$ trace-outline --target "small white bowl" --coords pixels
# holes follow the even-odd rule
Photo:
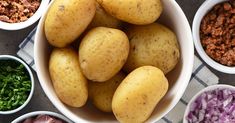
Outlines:
[[[45,11],[47,8],[48,4],[50,0],[41,0],[40,6],[39,7],[35,13],[34,12],[33,16],[26,20],[26,21],[18,23],[9,23],[0,21],[0,29],[7,30],[19,30],[30,26],[36,22],[41,16]]]
[[[6,111],[0,111],[0,114],[12,114],[17,112],[24,108],[29,102],[31,100],[34,90],[34,78],[31,70],[25,62],[18,58],[14,56],[8,55],[0,55],[0,60],[14,60],[19,62],[24,65],[24,66],[27,70],[30,77],[31,85],[31,89],[30,94],[29,94],[27,99],[24,103],[24,104],[17,108],[12,110]]]
[[[181,55],[179,62],[174,70],[167,75],[170,85],[169,91],[167,93],[164,97],[159,103],[156,107],[152,114],[146,122],[155,122],[159,120],[169,112],[178,102],[182,96],[187,86],[191,76],[192,72],[194,56],[194,49],[190,26],[184,13],[180,7],[175,0],[162,0],[163,5],[164,9],[162,14],[158,22],[163,24],[170,28],[176,33],[179,43],[180,47]],[[58,110],[59,110],[66,116],[76,123],[97,122],[118,122],[112,114],[103,113],[99,111],[93,106],[88,102],[84,107],[80,108],[73,108],[68,106],[61,102],[56,93],[52,84],[51,79],[49,74],[48,63],[50,55],[52,48],[49,44],[46,38],[44,31],[44,23],[46,14],[45,12],[40,21],[36,32],[35,39],[34,49],[35,57],[35,63],[39,80],[42,87],[44,91],[50,100]]]
[[[196,99],[202,94],[206,92],[215,90],[216,89],[226,89],[235,90],[235,87],[230,85],[220,84],[216,85],[209,86],[205,88],[200,91],[195,95],[193,97],[189,102],[187,106],[184,114],[183,123],[188,123],[187,119],[187,115],[188,115],[190,111],[190,107],[193,102],[195,102]]]
[[[13,121],[10,123],[20,123],[27,119],[28,118],[34,117],[40,115],[47,115],[57,118],[57,119],[65,121],[67,123],[72,123],[69,119],[64,116],[60,114],[48,111],[36,111],[34,112],[28,113],[21,116],[17,118]]]
[[[194,43],[197,51],[201,58],[209,65],[213,68],[221,72],[231,74],[235,74],[235,67],[229,67],[221,64],[215,61],[207,55],[205,51],[202,46],[200,38],[200,28],[201,22],[204,16],[216,5],[223,2],[227,1],[229,0],[206,0],[201,6],[198,10],[195,16],[193,21],[192,32],[194,40]]]

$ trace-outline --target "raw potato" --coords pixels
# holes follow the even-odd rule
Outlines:
[[[127,34],[130,40],[130,51],[127,62],[126,63],[124,67],[125,72],[130,72],[135,69],[141,66],[150,65],[154,66],[159,68],[166,74],[172,70],[175,67],[179,60],[180,54],[179,48],[176,35],[169,29],[166,27],[162,25],[157,23],[153,23],[153,24],[142,26],[132,26],[127,30]]]
[[[88,97],[88,88],[87,81],[83,74],[82,73],[79,65],[78,56],[77,52],[75,51],[71,48],[55,48],[52,52],[49,62],[49,70],[51,78],[53,85],[58,97],[59,97],[61,101],[70,106],[75,107],[79,107],[83,106],[86,102]]]
[[[156,106],[166,93],[168,89],[168,81],[161,70],[155,67],[151,66],[145,66],[138,68],[129,74],[122,82],[119,86],[114,94],[112,102],[112,109],[118,121],[122,123],[141,123],[147,120],[150,116]]]
[[[90,29],[97,27],[107,27],[119,29],[122,27],[123,22],[113,17],[104,11],[104,10],[96,1],[96,12],[94,17],[92,21],[83,33],[84,34],[81,34],[79,38],[73,43],[73,47],[74,45],[77,49],[78,47],[80,43],[80,42],[87,32],[91,30]]]
[[[44,30],[45,28],[45,34],[47,39],[50,44],[56,47],[64,47],[71,43],[81,35],[82,33],[87,27],[92,20],[95,14],[96,7],[95,6],[95,0],[54,0],[47,14],[45,21]]]
[[[102,83],[93,82],[89,82],[88,87],[89,97],[92,101],[95,106],[102,111],[107,112],[112,112],[112,101],[113,95],[116,89],[125,77],[125,74],[121,72],[120,72],[117,74],[109,80],[106,81]]]
[[[117,19],[105,12],[103,8],[96,2],[96,12],[94,17],[91,23],[88,27],[90,29],[96,27],[101,27],[99,26],[104,27],[117,28],[117,29],[121,28],[122,23],[121,21]]]
[[[144,25],[152,23],[158,19],[163,10],[161,0],[97,0],[98,2],[106,11],[107,12],[113,16],[119,19],[132,24],[140,25]]]
[[[89,31],[93,28],[98,27],[108,27],[113,28],[120,29],[123,23],[119,20],[113,17],[104,11],[102,7],[96,2],[96,12],[94,17],[92,21],[85,31],[80,36],[73,44],[76,48],[78,48],[80,43],[82,39],[88,31]]]
[[[129,50],[129,42],[128,38],[125,33],[120,30],[111,28],[103,27],[97,27],[88,32],[86,36],[83,38],[81,43],[79,47],[79,57],[80,65],[84,75],[90,80],[99,82],[103,82],[109,79],[119,72],[120,70],[123,66],[128,56]]]

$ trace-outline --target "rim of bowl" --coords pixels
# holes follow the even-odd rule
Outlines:
[[[19,117],[12,121],[12,123],[17,123],[22,122],[22,121],[27,119],[28,118],[43,114],[52,116],[58,119],[63,120],[68,123],[72,123],[69,119],[62,115],[54,112],[48,111],[33,111],[35,112],[31,112],[23,115]]]
[[[188,52],[189,55],[190,53],[190,57],[188,57],[189,61],[183,64],[187,64],[188,66],[183,68],[184,73],[179,76],[180,80],[188,81],[184,84],[180,90],[177,95],[182,95],[177,97],[172,101],[172,102],[166,109],[164,113],[161,113],[161,115],[153,120],[149,121],[150,122],[155,122],[159,120],[169,112],[173,109],[183,95],[183,94],[185,91],[189,81],[190,80],[193,69],[194,55],[194,47],[191,30],[189,23],[183,11],[175,0],[171,0],[167,1],[172,3],[169,3],[176,8],[179,12],[180,16],[182,16],[185,23],[186,23],[187,35],[188,38],[191,39],[192,42],[191,43],[190,41],[188,46],[191,51]],[[38,54],[35,54],[35,62],[37,73],[39,80],[44,92],[45,92],[47,96],[55,107],[59,110],[61,111],[61,113],[68,117],[72,120],[76,119],[76,122],[84,122],[84,120],[82,119],[78,119],[77,116],[72,113],[71,112],[69,109],[65,109],[63,105],[61,105],[62,102],[56,102],[52,94],[48,93],[49,91],[49,89],[42,83],[44,79],[43,80],[44,73],[42,73],[38,72],[43,70],[41,70],[42,68],[38,65],[41,63],[37,62],[41,59],[36,55]],[[39,23],[39,25],[42,25],[44,21],[46,15],[46,11],[42,16],[42,18]],[[37,28],[35,38],[39,37],[40,33],[39,28]],[[37,47],[34,48],[34,53],[39,53],[37,52],[42,50]],[[49,9],[50,7],[53,2],[52,1],[48,7]],[[36,40],[35,45],[38,45],[39,41],[37,42]],[[64,109],[63,110],[63,111],[60,110]]]
[[[10,31],[23,29],[30,26],[36,22],[41,16],[45,11],[47,7],[50,0],[41,0],[40,6],[39,7],[35,13],[32,15],[34,16],[32,16],[25,21],[24,22],[14,23],[9,23],[1,21],[0,22],[0,29],[7,30],[12,30]]]
[[[153,121],[150,122],[154,122],[153,123],[157,121],[158,121],[162,118],[174,108],[177,104],[183,95],[187,87],[190,80],[193,69],[194,59],[194,46],[191,30],[191,28],[188,21],[186,16],[185,15],[185,14],[179,5],[175,0],[169,0],[169,2],[172,2],[172,5],[175,6],[179,13],[178,12],[179,16],[185,17],[183,18],[186,24],[187,23],[187,25],[186,25],[188,30],[187,29],[188,34],[186,35],[190,35],[190,38],[192,42],[191,42],[189,46],[191,50],[192,51],[188,51],[189,54],[191,54],[189,58],[187,59],[190,59],[188,63],[183,63],[186,64],[191,65],[191,67],[188,66],[181,70],[183,71],[178,78],[181,78],[176,81],[181,81],[184,77],[184,81],[187,81],[187,84],[186,82],[184,87],[183,85],[180,90],[176,93],[180,93],[177,95],[182,95],[180,96],[179,96],[172,101],[172,105],[171,103],[164,113],[161,114],[158,118]]]
[[[215,61],[207,55],[201,44],[200,35],[199,31],[200,29],[201,22],[203,18],[215,5],[229,0],[206,0],[200,7],[196,13],[196,14],[193,21],[192,29],[192,33],[194,41],[195,47],[198,53],[203,60],[210,66],[216,70],[224,73],[231,74],[235,74],[235,67],[229,67],[221,64]]]
[[[7,111],[0,111],[0,114],[10,114],[15,113],[19,111],[25,107],[29,102],[31,99],[34,92],[34,85],[35,87],[34,83],[35,85],[34,81],[34,77],[31,70],[26,63],[22,60],[14,56],[8,55],[0,55],[0,60],[5,60],[9,59],[17,61],[24,65],[24,66],[27,70],[28,73],[30,77],[31,87],[30,93],[27,98],[27,99],[24,103],[24,104],[15,109]]]
[[[189,112],[190,108],[190,106],[192,103],[193,102],[202,94],[208,91],[211,91],[217,89],[228,89],[235,90],[235,87],[231,85],[222,84],[218,84],[216,85],[212,85],[205,88],[196,93],[191,99],[188,104],[185,110],[183,119],[183,123],[188,123],[188,120],[187,122],[186,118]]]
[[[191,59],[185,63],[183,63],[187,65],[181,70],[184,71],[184,75],[182,74],[179,75],[179,79],[176,81],[187,81],[181,88],[177,95],[181,95],[173,99],[172,102],[166,109],[164,113],[161,113],[161,115],[153,120],[149,121],[150,122],[155,122],[159,120],[172,110],[179,101],[186,89],[189,81],[190,80],[193,69],[194,57],[194,47],[191,30],[189,23],[183,11],[180,7],[178,3],[174,0],[168,0],[171,5],[177,9],[179,15],[182,16],[186,26],[185,29],[186,27],[188,33],[185,34],[188,39],[191,39],[191,42],[188,43],[187,47],[189,47],[190,51],[188,51],[188,55],[189,55],[188,59]],[[56,102],[54,98],[55,98],[51,93],[47,93],[50,91],[43,83],[45,82],[43,78],[44,74],[38,71],[42,71],[40,65],[39,61],[41,60],[38,56],[38,52],[42,50],[37,47],[36,46],[34,50],[35,56],[35,62],[38,78],[43,90],[46,94],[49,99],[56,108],[61,111],[61,113],[68,117],[72,120],[78,122],[85,122],[84,119],[78,119],[76,115],[72,113],[69,109],[65,109],[62,102]],[[39,23],[39,25],[42,25],[44,21],[46,14],[45,12],[42,16],[42,18]],[[36,34],[35,36],[36,40],[37,40],[37,38],[40,34],[39,28],[37,28]],[[38,41],[35,41],[35,45],[39,45],[40,42]],[[53,2],[52,1],[48,7],[49,9],[50,7]]]
[[[191,54],[189,59],[190,59],[186,64],[186,65],[182,71],[185,71],[183,76],[181,73],[179,77],[180,79],[177,81],[185,80],[183,81],[187,81],[184,86],[181,87],[181,91],[177,93],[179,94],[177,95],[182,95],[174,99],[167,109],[166,107],[166,109],[165,112],[161,114],[158,118],[155,118],[155,119],[148,122],[155,122],[159,120],[169,112],[173,109],[183,95],[183,94],[185,91],[191,76],[193,70],[194,54],[194,46],[193,42],[194,41],[190,42],[188,46],[191,51],[187,53]],[[37,52],[42,50],[37,48],[39,47],[35,47],[34,51],[35,55],[35,62],[37,73],[39,80],[44,92],[45,92],[47,96],[55,107],[59,110],[61,111],[61,113],[68,117],[72,120],[78,122],[84,122],[84,119],[78,119],[76,115],[72,113],[69,109],[65,109],[62,104],[62,102],[58,102],[54,101],[54,98],[52,94],[48,93],[49,92],[48,88],[41,82],[44,82],[42,78],[43,78],[43,74],[38,71],[41,71],[40,63],[38,61],[41,59],[37,56]],[[168,0],[170,5],[171,4],[179,11],[178,15],[179,13],[183,18],[183,19],[187,26],[187,37],[192,40],[193,40],[192,37],[191,29],[188,21],[183,11],[180,7],[178,3],[174,0]],[[40,19],[39,25],[42,25],[44,21],[46,13],[44,13],[41,20]],[[35,37],[37,38],[40,35],[39,30],[39,28],[38,27],[36,33]],[[53,2],[52,1],[48,7],[49,9],[50,7]],[[35,45],[38,45],[39,41],[37,42],[36,40]],[[63,112],[62,110],[63,108]]]

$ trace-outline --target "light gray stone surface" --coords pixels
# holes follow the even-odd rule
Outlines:
[[[42,89],[39,83],[35,72],[34,71],[35,83],[35,89],[33,97],[29,104],[22,110],[19,112],[14,114],[8,115],[0,115],[0,123],[9,123],[17,117],[29,112],[41,110],[47,110],[51,111],[58,112],[58,111],[52,104],[48,99]],[[27,35],[35,26],[37,24],[34,24],[34,25],[28,28],[22,30],[16,31],[8,31],[0,30],[0,53],[1,55],[6,54],[16,55],[16,53],[19,49],[18,46],[21,42]],[[186,15],[189,21],[190,25],[192,24],[192,21],[195,14],[198,8],[204,0],[176,0],[182,8]],[[220,79],[220,83],[225,83],[233,85],[235,85],[235,75],[230,75],[221,73],[216,71],[209,67]]]

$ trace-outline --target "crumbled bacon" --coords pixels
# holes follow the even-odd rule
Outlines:
[[[36,12],[40,5],[41,0],[0,0],[0,21],[11,23],[17,23],[25,21],[29,18]]]
[[[204,17],[201,23],[200,32],[200,36],[202,45],[206,52],[211,58],[220,63],[224,65],[231,66],[235,66],[235,0],[231,0],[226,2],[217,5]]]

